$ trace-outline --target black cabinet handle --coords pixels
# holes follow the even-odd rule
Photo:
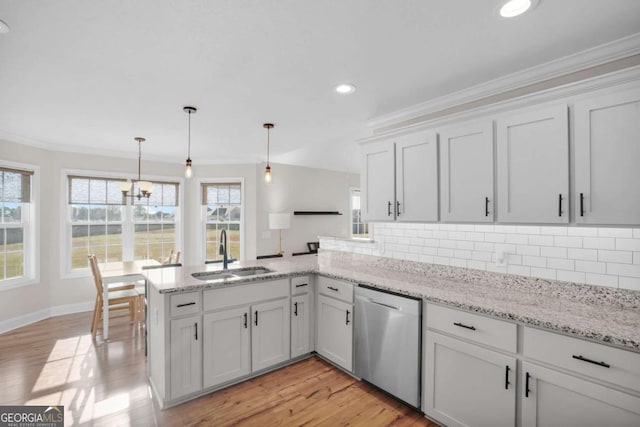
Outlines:
[[[391,216],[391,206],[392,204],[389,200],[388,202],[388,216]]]
[[[487,197],[485,197],[485,217],[488,217],[489,215],[489,198]]]
[[[244,315],[244,328],[247,329],[248,325],[248,313],[245,312]]]
[[[294,315],[297,316],[298,316],[298,304],[296,301],[294,304]]]
[[[584,193],[580,193],[580,215],[581,217],[584,216]]]
[[[187,303],[179,304],[175,307],[179,308],[187,306],[195,305],[197,303],[195,302],[191,302]]]
[[[529,385],[531,376],[527,371],[526,375],[525,386],[525,397],[529,397],[530,390]]]
[[[197,342],[198,338],[198,324],[196,323],[194,324],[195,328],[195,339]]]
[[[338,288],[333,287],[329,286],[328,285],[328,289],[336,292],[340,291],[338,289]]]
[[[350,316],[350,312],[348,309],[346,312],[346,325],[349,325],[350,323],[349,314]]]
[[[400,202],[398,201],[396,201],[396,213],[398,217],[400,214]]]
[[[508,389],[510,384],[509,380],[509,376],[510,368],[507,364],[505,367],[505,389],[509,390]]]
[[[465,325],[463,324],[458,322],[454,322],[454,325],[460,327],[475,331],[477,329],[473,326],[471,326]]]
[[[306,283],[302,284],[298,284],[294,286],[297,288],[308,286],[308,284]]]
[[[601,361],[601,362],[596,361],[586,358],[581,355],[572,355],[572,358],[582,361],[600,366],[607,368],[610,368],[610,365],[606,363]]]
[[[256,327],[258,324],[258,312],[256,309],[255,313],[255,317],[254,322]]]
[[[562,203],[563,197],[562,199],[562,194],[559,194],[558,205],[558,216],[561,217],[562,215]]]

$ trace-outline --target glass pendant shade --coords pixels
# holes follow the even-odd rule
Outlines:
[[[265,169],[264,180],[265,184],[270,184],[272,181],[271,167],[268,164],[267,167]]]

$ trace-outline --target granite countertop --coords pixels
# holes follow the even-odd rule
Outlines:
[[[564,333],[634,351],[640,353],[640,292],[532,278],[444,266],[426,264],[332,251],[321,250],[319,255],[308,255],[290,258],[246,262],[229,264],[230,269],[254,266],[263,266],[275,272],[247,278],[232,278],[210,283],[192,278],[191,273],[221,270],[221,265],[192,266],[147,270],[145,274],[153,285],[162,293],[169,293],[223,287],[311,273],[375,287],[470,311],[513,321],[526,325]]]

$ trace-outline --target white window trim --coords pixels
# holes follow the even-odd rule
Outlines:
[[[361,203],[362,201],[362,192],[360,187],[354,186],[350,186],[348,195],[349,201],[348,225],[349,235],[349,240],[359,242],[373,242],[373,233],[372,235],[373,228],[370,223],[367,223],[368,234],[367,238],[353,236],[353,222],[352,215],[353,211],[352,194],[355,189],[361,193]]]
[[[23,163],[6,161],[2,160],[0,166],[8,168],[29,170],[34,172],[31,178],[31,205],[28,210],[28,224],[25,228],[24,243],[25,247],[24,268],[24,275],[20,277],[4,280],[0,284],[0,291],[4,291],[40,283],[40,167],[35,165]]]
[[[240,262],[246,259],[245,240],[245,208],[246,204],[245,193],[245,181],[244,177],[225,177],[223,178],[208,178],[198,179],[197,182],[198,195],[197,202],[199,206],[200,216],[200,228],[203,238],[197,240],[199,259],[199,263],[203,265],[206,260],[206,242],[206,208],[202,203],[202,185],[235,182],[239,182],[241,186],[241,210],[240,233]]]
[[[79,176],[121,179],[132,179],[132,173],[117,173],[104,171],[71,169],[62,169],[60,179],[60,188],[64,193],[64,197],[59,197],[61,205],[60,210],[61,214],[60,231],[64,245],[59,262],[60,262],[61,279],[81,278],[91,276],[90,269],[71,269],[71,247],[70,234],[68,230],[71,225],[69,211],[68,175]],[[184,196],[185,190],[184,177],[153,175],[146,175],[141,178],[153,181],[175,181],[179,184],[178,197],[178,208],[176,212],[176,250],[182,251],[184,240]],[[127,204],[124,209],[123,234],[123,261],[133,261],[133,215],[132,204]]]

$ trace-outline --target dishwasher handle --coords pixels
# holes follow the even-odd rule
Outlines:
[[[399,307],[384,303],[377,301],[373,299],[369,298],[369,302],[373,303],[374,304],[386,307],[397,311],[401,311],[401,308]]]

